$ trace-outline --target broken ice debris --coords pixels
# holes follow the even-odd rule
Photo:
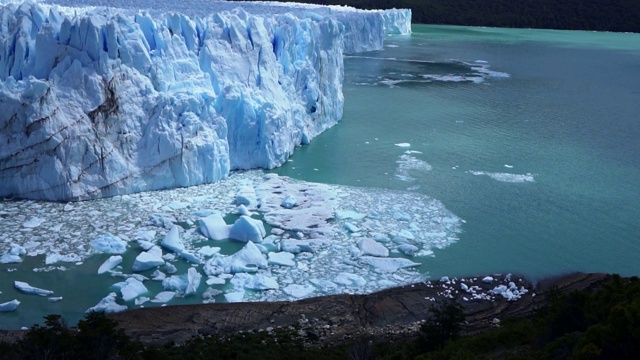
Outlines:
[[[91,247],[97,251],[112,254],[121,254],[126,253],[127,243],[119,238],[109,233],[107,233],[96,238],[90,243]]]
[[[121,290],[123,301],[129,301],[139,296],[148,292],[148,290],[144,284],[139,280],[133,277],[129,277],[125,282],[122,282],[112,285],[116,288]]]
[[[144,271],[165,264],[165,262],[162,256],[162,250],[159,246],[154,246],[147,251],[140,253],[136,258],[132,267],[132,271],[137,272]]]
[[[8,302],[2,303],[0,303],[0,312],[9,312],[14,311],[19,305],[20,303],[21,302],[16,299],[13,300]]]
[[[94,306],[86,310],[86,313],[97,312],[102,312],[106,314],[113,313],[121,312],[129,308],[125,305],[121,305],[116,303],[116,299],[117,295],[115,292],[110,292],[107,296],[100,300],[100,302]]]
[[[24,282],[18,281],[14,281],[14,287],[20,291],[27,294],[32,294],[42,296],[46,296],[54,293],[53,292],[53,291],[43,289],[30,286],[29,284]]]
[[[112,269],[121,263],[122,263],[123,258],[119,255],[116,255],[112,256],[108,259],[100,266],[98,270],[98,274],[102,274]]]
[[[250,241],[256,243],[260,243],[266,235],[264,225],[261,220],[254,219],[246,215],[242,215],[233,225],[230,230],[229,234],[229,238],[240,241],[246,242]]]

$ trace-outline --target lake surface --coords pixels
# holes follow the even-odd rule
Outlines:
[[[590,32],[414,25],[412,35],[387,37],[384,51],[358,55],[345,59],[345,114],[342,122],[299,150],[277,173],[310,181],[407,190],[426,194],[442,201],[447,208],[466,221],[458,243],[436,252],[433,258],[423,259],[422,271],[434,277],[494,272],[516,272],[535,279],[569,271],[614,272],[626,275],[640,275],[640,35]],[[415,151],[408,161],[400,157],[408,150]],[[393,146],[399,143],[410,143],[408,148]]]
[[[354,208],[384,203],[390,213],[379,212],[378,223],[398,225],[391,220],[395,211],[419,211],[421,204],[432,202],[431,210],[452,232],[431,248],[432,254],[410,258],[420,264],[419,273],[404,272],[393,281],[511,272],[535,279],[570,271],[609,272],[640,276],[640,82],[640,35],[603,33],[415,25],[411,35],[387,37],[384,50],[347,57],[345,61],[345,105],[343,121],[298,150],[286,165],[271,172],[300,180],[343,186],[342,193],[349,193]],[[179,221],[197,209],[224,203],[224,214],[232,212],[231,200],[244,175],[238,174],[229,181],[203,187],[151,193],[74,204],[70,210],[63,204],[28,202],[0,204],[2,218],[0,240],[30,244],[29,252],[38,252],[38,246],[52,240],[57,249],[80,254],[90,253],[88,241],[107,231],[133,239],[138,228],[151,229],[147,214],[188,198],[191,207],[174,212]],[[0,314],[0,328],[17,328],[39,322],[45,314],[62,313],[72,324],[124,279],[96,274],[96,270],[110,255],[102,254],[45,266],[46,251],[36,256],[26,256],[21,264],[0,265],[0,303],[18,298],[22,303],[16,312]],[[42,297],[22,294],[13,289],[13,280],[28,281],[31,285],[55,290],[64,300],[52,304]],[[305,269],[312,259],[297,256],[297,274],[271,273],[292,285],[318,269]],[[328,252],[319,273],[336,267],[357,269],[347,257],[340,259]],[[122,271],[128,272],[140,248],[135,245],[123,256]],[[197,296],[174,299],[170,304],[202,302],[203,284]],[[184,224],[199,246],[215,244],[198,237],[192,222]],[[33,217],[48,217],[44,224],[34,230],[23,225]],[[367,273],[368,287],[383,284],[383,275]],[[242,244],[224,244],[220,253],[233,254]],[[151,297],[162,290],[161,283],[147,281]],[[176,259],[177,274],[186,272],[190,264]],[[158,240],[166,230],[156,227]],[[349,246],[334,246],[349,253]],[[228,284],[216,288],[230,292]],[[281,293],[265,296],[275,300]]]

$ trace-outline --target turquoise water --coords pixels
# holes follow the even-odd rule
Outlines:
[[[417,191],[439,199],[445,206],[466,221],[459,242],[424,259],[421,270],[434,278],[444,275],[465,275],[493,272],[516,272],[534,279],[570,271],[610,272],[640,276],[640,82],[640,35],[565,31],[479,28],[416,25],[411,36],[388,36],[384,50],[346,58],[345,70],[345,114],[342,122],[297,151],[288,164],[274,172],[310,181]],[[399,157],[408,149],[421,152],[410,155],[429,164],[433,169],[411,171],[412,182],[396,177]],[[487,176],[474,176],[470,171],[531,175],[535,181],[501,182]],[[396,143],[411,143],[409,148],[397,147]],[[481,78],[476,67],[485,67]]]
[[[287,165],[272,171],[302,180],[418,193],[440,200],[446,207],[465,221],[458,242],[434,251],[435,256],[411,259],[420,262],[422,275],[434,279],[444,276],[467,276],[495,272],[517,272],[533,280],[569,271],[616,272],[624,275],[640,275],[640,35],[415,25],[411,36],[388,36],[384,50],[349,57],[345,60],[344,121],[297,150]],[[102,254],[89,257],[82,264],[64,263],[68,271],[32,272],[43,265],[44,256],[24,257],[24,263],[0,265],[0,303],[17,297],[22,303],[17,311],[0,316],[0,328],[29,326],[51,313],[62,313],[71,324],[82,318],[85,311],[112,290],[111,285],[123,279],[96,275],[96,270],[110,255]],[[121,207],[117,200],[73,205],[88,214],[92,208],[105,215],[115,210],[132,209],[129,222],[141,227],[147,219],[137,220],[136,207]],[[58,303],[49,303],[46,298],[18,293],[13,287],[13,280],[28,281],[31,285],[55,290],[64,300]],[[150,194],[148,200],[142,201],[142,208],[181,199],[186,195]],[[132,251],[124,255],[123,269],[130,269],[139,248],[132,244]],[[177,298],[171,304],[203,302],[201,296]],[[162,290],[159,282],[145,282],[150,297]],[[227,254],[237,251],[241,244],[228,243],[222,252]],[[179,274],[185,273],[190,264],[176,261]],[[98,233],[115,224],[104,224],[89,233]],[[83,232],[90,224],[74,224]],[[231,202],[214,196],[213,203]],[[224,195],[237,189],[222,187]],[[19,224],[30,218],[10,219]],[[49,204],[37,212],[56,206]],[[395,146],[407,142],[409,147]]]

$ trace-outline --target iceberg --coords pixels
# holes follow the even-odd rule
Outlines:
[[[86,313],[97,312],[102,312],[106,314],[121,312],[129,308],[125,305],[121,305],[116,303],[116,299],[117,295],[115,292],[110,292],[107,296],[100,300],[100,302],[94,306],[86,310]]]
[[[165,264],[165,262],[162,258],[162,250],[159,246],[154,246],[147,251],[140,253],[136,258],[132,267],[132,271],[139,272],[154,268]]]
[[[2,303],[0,303],[0,312],[10,312],[16,310],[20,303],[21,302],[16,299],[13,300],[8,302]]]
[[[99,268],[97,274],[102,274],[108,271],[109,271],[118,265],[122,263],[123,259],[121,255],[114,255],[116,256],[112,256],[106,260],[105,261]]]
[[[53,291],[42,289],[41,288],[33,287],[27,283],[19,281],[14,281],[14,287],[18,290],[24,293],[28,294],[32,294],[42,296],[46,296],[48,295],[53,294]]]
[[[385,33],[410,32],[410,10],[368,11],[346,7],[293,4],[163,0],[145,3],[122,0],[54,0],[21,4],[8,0],[0,0],[0,96],[3,100],[3,115],[0,119],[0,196],[61,201],[90,199],[130,193],[211,183],[224,178],[234,169],[273,168],[284,163],[298,145],[306,143],[343,118],[343,53],[381,49]],[[35,220],[24,226],[40,226]]]

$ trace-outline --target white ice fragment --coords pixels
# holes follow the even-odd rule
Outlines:
[[[241,205],[238,205],[236,210],[238,214],[243,215],[250,216],[254,215],[252,214],[254,213],[247,209],[247,208],[244,204],[239,204]]]
[[[202,276],[195,268],[192,267],[188,269],[187,274],[187,285],[184,294],[184,296],[195,294],[201,282]]]
[[[144,296],[140,296],[142,297],[139,297],[134,300],[134,304],[137,306],[141,305],[149,301],[150,299],[151,298]]]
[[[178,227],[175,225],[171,227],[170,231],[166,234],[161,243],[162,246],[174,252],[179,253],[186,249],[180,238]]]
[[[484,283],[492,283],[494,280],[494,278],[490,276],[487,276],[482,279],[483,284]]]
[[[254,243],[248,242],[242,249],[233,255],[227,256],[219,254],[215,254],[205,265],[204,270],[207,275],[214,276],[223,273],[255,272],[259,269],[263,269],[267,267],[268,263],[266,259]]]
[[[412,146],[409,144],[411,143],[398,143],[394,144],[395,146],[402,147],[404,148]]]
[[[176,293],[173,291],[163,291],[159,293],[151,300],[149,300],[153,303],[166,303],[173,299],[175,297]]]
[[[118,265],[122,263],[123,258],[119,255],[115,255],[110,257],[100,266],[98,270],[98,274],[102,274],[112,269]]]
[[[86,310],[86,313],[95,312],[103,312],[107,314],[121,312],[129,308],[125,305],[120,305],[116,303],[116,298],[117,296],[115,292],[111,292],[96,305]]]
[[[154,246],[147,251],[140,253],[136,258],[132,267],[132,271],[137,272],[143,271],[157,267],[166,263],[162,257],[162,249],[158,246]]]
[[[291,266],[291,267],[295,266],[295,261],[293,260],[295,256],[294,254],[282,251],[284,252],[268,252],[268,261],[269,265]]]
[[[23,227],[28,228],[35,228],[40,226],[44,221],[44,219],[36,217],[32,217],[32,218],[27,221],[28,222],[23,223]]]
[[[303,252],[309,252],[313,253],[317,251],[324,246],[328,245],[328,241],[320,239],[303,240],[289,239],[283,239],[281,242],[281,250],[295,254]]]
[[[53,291],[43,289],[30,286],[28,283],[19,281],[14,281],[14,287],[20,291],[27,294],[32,294],[42,296],[46,296],[54,293],[53,292]]]
[[[8,254],[13,255],[21,256],[26,254],[26,249],[21,246],[17,244],[13,244],[13,242],[10,246],[10,250],[9,250]]]
[[[365,286],[367,282],[362,276],[355,274],[345,272],[341,272],[334,278],[333,282],[347,286],[352,287],[358,287],[360,288]],[[377,257],[373,259],[378,259]]]
[[[206,284],[209,285],[224,285],[226,282],[226,280],[218,277],[210,277],[206,280]]]
[[[112,254],[121,254],[126,253],[127,243],[119,238],[109,233],[99,236],[90,243],[91,247],[97,251]]]
[[[48,301],[54,303],[54,302],[58,302],[63,300],[63,297],[51,297],[47,298]]]
[[[282,200],[281,205],[283,208],[290,209],[294,207],[297,201],[295,196],[291,195],[287,195],[283,201]]]
[[[336,210],[335,213],[336,218],[342,220],[346,219],[361,220],[365,218],[365,215],[352,210]]]
[[[374,268],[374,271],[381,273],[393,273],[400,269],[405,268],[419,266],[421,263],[416,263],[404,258],[384,258],[365,256],[359,257],[359,261],[368,265]]]
[[[119,287],[124,301],[129,301],[139,296],[148,292],[148,290],[144,284],[140,281],[133,277],[129,277],[131,278],[126,279],[124,283],[118,283],[113,286],[118,287],[117,285],[121,285]]]
[[[254,275],[245,273],[237,273],[229,282],[236,288],[247,289],[249,290],[260,291],[279,288],[278,282],[274,278],[267,276],[259,274]]]
[[[222,216],[219,212],[217,212],[199,220],[200,222],[199,231],[206,237],[215,240],[221,240],[229,238],[229,233],[232,226],[226,224]]]
[[[155,270],[151,275],[151,280],[158,281],[162,281],[166,278],[166,274],[165,274],[159,270]]]
[[[177,268],[172,264],[170,263],[166,263],[165,266],[165,271],[170,274],[177,272]]]
[[[229,238],[240,241],[246,242],[251,241],[257,243],[262,242],[262,240],[266,235],[266,231],[263,222],[260,220],[254,219],[243,214],[233,225],[230,230],[229,234]]]
[[[244,289],[239,291],[235,291],[224,294],[224,296],[227,302],[231,303],[236,302],[241,302],[244,298],[245,293]]]
[[[344,224],[345,230],[346,228],[349,232],[354,233],[359,232],[360,230],[357,226],[349,222],[345,222]]]
[[[417,246],[410,244],[405,243],[398,246],[398,250],[402,253],[409,256],[415,256],[419,249]]]
[[[291,284],[283,288],[283,292],[292,297],[298,299],[307,297],[316,290],[314,286],[309,284],[300,285],[298,284]]]
[[[1,256],[0,257],[0,264],[7,264],[16,263],[20,263],[23,261],[21,257],[16,255],[13,255],[9,253],[6,253]]]
[[[440,282],[442,283],[446,283],[450,282],[450,280],[448,276],[443,276],[442,278],[441,276]]]
[[[201,254],[202,256],[209,257],[213,256],[215,254],[220,252],[221,248],[219,247],[203,246],[197,250],[197,253]]]
[[[45,258],[45,264],[48,265],[54,264],[60,262],[74,263],[82,261],[82,258],[77,254],[72,253],[70,254],[61,255],[60,253],[54,252],[52,253],[48,253]]]
[[[19,301],[16,299],[13,300],[8,302],[2,303],[0,303],[0,312],[10,312],[16,310],[16,308],[20,305],[20,301]]]
[[[362,255],[369,255],[379,257],[385,257],[389,256],[389,250],[385,246],[374,240],[370,238],[363,238],[358,242],[358,246]]]

